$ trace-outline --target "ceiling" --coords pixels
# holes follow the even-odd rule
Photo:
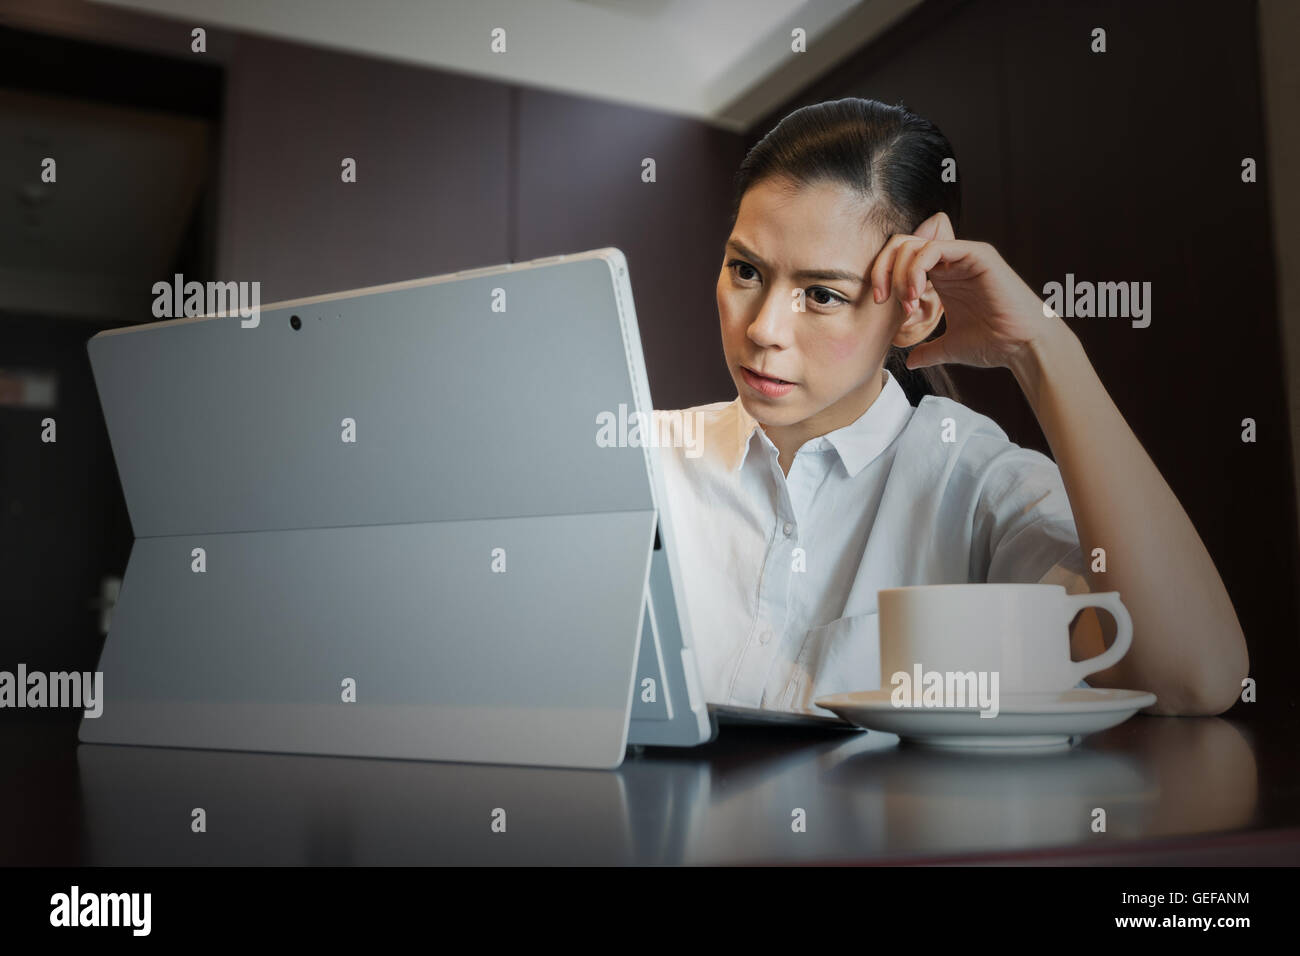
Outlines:
[[[695,118],[734,132],[745,130],[919,4],[922,0],[365,0],[94,0],[95,5],[119,7],[154,15],[479,76],[500,81],[609,100]],[[791,52],[791,30],[806,31],[807,53]],[[492,52],[490,42],[495,28],[505,29],[506,51]]]

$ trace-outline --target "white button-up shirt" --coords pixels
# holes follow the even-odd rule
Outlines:
[[[876,591],[895,586],[977,582],[1061,583],[1071,594],[1089,590],[1075,524],[1057,466],[1044,454],[1012,444],[997,423],[950,399],[927,396],[914,408],[886,369],[884,387],[871,406],[854,423],[806,442],[798,451],[786,476],[778,464],[778,450],[739,399],[654,415],[694,415],[696,444],[660,448],[671,522],[700,673],[707,701],[828,715],[811,701],[827,694],[881,688]]]

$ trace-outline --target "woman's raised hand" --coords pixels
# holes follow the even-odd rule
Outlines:
[[[941,211],[920,224],[914,234],[892,235],[875,259],[869,273],[875,301],[880,304],[892,296],[900,301],[907,316],[915,311],[918,299],[929,292],[937,295],[948,325],[942,337],[915,345],[908,358],[908,368],[954,363],[982,367],[1012,367],[1028,354],[1035,340],[1064,328],[1062,320],[1053,314],[1045,315],[1043,302],[988,243],[955,239],[950,219]]]

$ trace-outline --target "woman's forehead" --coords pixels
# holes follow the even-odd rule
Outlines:
[[[800,268],[804,264],[785,259],[812,257],[824,266],[831,259],[854,259],[852,266],[866,268],[884,244],[885,238],[871,221],[872,204],[854,191],[839,183],[816,183],[793,190],[788,183],[764,182],[752,187],[743,198],[731,236],[761,257],[768,258],[775,264]]]

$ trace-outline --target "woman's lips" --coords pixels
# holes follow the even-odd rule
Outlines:
[[[786,395],[796,387],[796,383],[788,382],[760,375],[741,365],[740,369],[745,382],[756,391],[767,397],[780,397]]]

